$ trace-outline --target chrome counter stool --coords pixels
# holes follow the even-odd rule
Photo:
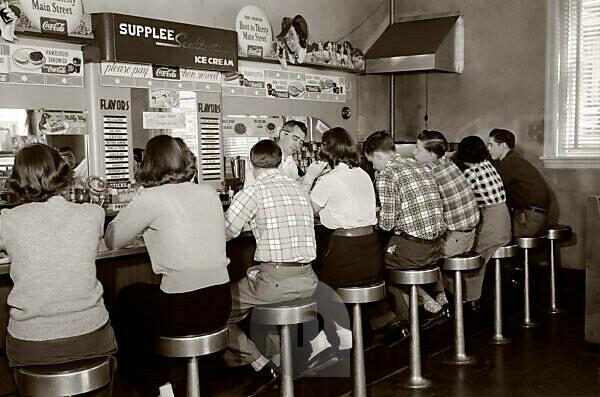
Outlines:
[[[252,315],[252,321],[262,324],[269,325],[276,325],[280,326],[281,341],[281,380],[280,395],[288,397],[294,396],[292,360],[292,349],[291,342],[290,325],[303,323],[317,319],[317,313],[316,304],[314,300],[307,298],[273,304],[257,306],[254,309]]]
[[[494,320],[494,334],[490,343],[497,344],[506,344],[510,342],[510,340],[503,336],[502,315],[502,306],[501,259],[508,258],[513,258],[517,256],[519,247],[515,244],[511,244],[498,248],[495,252],[492,257],[495,261],[495,277]]]
[[[431,381],[422,377],[421,367],[420,341],[418,311],[418,299],[417,286],[421,285],[434,283],[438,281],[440,277],[440,271],[438,266],[415,270],[387,269],[388,280],[390,284],[406,285],[410,286],[410,326],[411,334],[409,372],[409,378],[401,384],[402,386],[413,389],[429,387]]]
[[[385,295],[385,282],[382,281],[371,285],[354,287],[337,288],[337,293],[345,304],[353,304],[353,321],[352,325],[353,339],[353,359],[354,397],[366,397],[366,382],[363,343],[362,320],[361,309],[360,304],[374,302],[384,299]]]
[[[100,357],[91,359],[75,361],[69,363],[50,365],[22,367],[15,369],[15,378],[19,394],[23,396],[44,397],[52,397],[67,396],[81,394],[100,389],[108,384],[111,380],[112,369],[111,366],[112,357]]]
[[[178,358],[187,358],[187,397],[200,397],[200,387],[198,369],[198,357],[214,353],[225,349],[228,342],[228,329],[226,327],[214,332],[196,335],[167,337],[163,336],[159,336],[155,342],[155,346],[157,353],[165,357]]]
[[[531,319],[530,296],[530,285],[529,280],[530,276],[529,269],[529,249],[541,248],[545,242],[545,237],[520,237],[515,239],[518,246],[523,249],[524,253],[524,317],[521,325],[525,328],[532,328],[537,326],[538,324]]]
[[[568,239],[571,237],[572,233],[571,227],[566,225],[549,225],[548,227],[547,238],[550,242],[550,299],[551,305],[549,311],[552,314],[557,314],[563,311],[557,307],[556,288],[556,249],[555,242]]]
[[[461,271],[475,270],[481,267],[481,256],[475,252],[468,252],[456,256],[443,259],[443,269],[446,271],[454,271],[455,279],[455,292],[454,296],[455,304],[455,336],[454,341],[455,349],[454,356],[448,360],[448,363],[460,365],[473,363],[475,361],[473,357],[467,356],[465,349],[464,322],[462,288],[462,280]]]

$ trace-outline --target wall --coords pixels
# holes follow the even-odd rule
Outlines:
[[[434,0],[396,0],[396,17],[414,15],[458,11],[464,16],[465,30],[465,71],[462,75],[439,73],[414,73],[397,75],[397,105],[396,113],[397,125],[396,134],[398,138],[414,140],[419,131],[426,127],[444,132],[451,141],[458,141],[466,135],[479,135],[487,141],[487,134],[494,127],[508,128],[516,134],[518,148],[524,157],[531,161],[543,174],[554,196],[550,217],[552,222],[571,225],[576,233],[574,241],[561,250],[563,266],[573,268],[584,268],[585,202],[587,195],[600,194],[600,170],[559,170],[545,169],[539,159],[543,154],[545,67],[545,1],[501,0],[474,1],[470,0],[450,0],[442,2]],[[429,120],[426,126],[423,118],[428,107]],[[426,101],[426,85],[428,85],[428,101]]]

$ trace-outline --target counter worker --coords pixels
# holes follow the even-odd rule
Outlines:
[[[385,250],[385,262],[389,269],[419,269],[436,263],[440,256],[440,239],[446,229],[443,217],[443,205],[436,182],[430,169],[411,159],[406,159],[395,153],[395,146],[390,134],[379,130],[368,137],[363,147],[365,155],[379,173],[376,180],[376,185],[381,205],[378,224],[381,229],[394,232]],[[406,303],[407,295],[397,287],[389,285],[388,290],[394,298],[396,317],[405,321],[409,315]],[[395,319],[388,313],[380,313],[379,318],[371,319],[373,328]]]
[[[516,140],[514,134],[508,130],[495,128],[489,133],[488,148],[489,153],[502,179],[506,193],[506,200],[511,213],[513,237],[531,237],[545,234],[546,223],[551,200],[550,193],[542,175],[532,164],[514,151]]]
[[[447,229],[441,240],[441,253],[443,257],[451,257],[471,250],[474,244],[476,228],[480,218],[479,209],[476,198],[468,182],[462,172],[452,161],[445,157],[448,147],[448,143],[445,137],[440,131],[424,130],[419,134],[413,154],[417,162],[426,165],[432,172],[439,189],[444,211],[444,219]],[[430,298],[424,300],[424,306],[427,311],[434,312],[441,310],[441,305],[448,304],[443,287],[443,283],[441,279],[436,286],[437,295],[435,301]]]
[[[307,170],[306,174],[302,177],[299,176],[298,167],[292,155],[299,150],[303,144],[307,134],[307,127],[303,122],[295,120],[288,120],[282,127],[279,133],[279,139],[278,144],[281,149],[283,157],[281,163],[278,167],[280,173],[301,183],[305,191],[309,192],[315,180],[321,173],[327,164],[323,162],[313,162]],[[244,188],[256,182],[252,170],[253,166],[251,161],[246,161]]]
[[[265,139],[255,144],[249,154],[255,179],[254,183],[247,186],[234,197],[225,215],[227,240],[239,235],[245,224],[249,223],[256,240],[257,248],[253,259],[259,264],[248,269],[247,276],[232,286],[232,311],[229,320],[229,344],[224,357],[228,366],[237,366],[251,364],[257,375],[245,391],[248,396],[265,389],[275,382],[277,376],[265,358],[237,324],[246,317],[254,306],[310,297],[319,283],[310,263],[316,258],[313,210],[308,195],[298,182],[282,173],[280,167],[282,152],[281,147],[271,140]]]

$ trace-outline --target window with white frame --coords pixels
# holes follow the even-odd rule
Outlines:
[[[547,42],[546,105],[544,160],[547,167],[600,167],[600,0],[548,0]]]

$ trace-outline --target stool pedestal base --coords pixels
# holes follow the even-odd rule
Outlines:
[[[458,356],[455,354],[452,355],[444,360],[443,361],[444,364],[453,365],[472,365],[477,363],[477,359],[473,356],[465,355]]]
[[[510,339],[505,337],[501,335],[495,335],[491,338],[490,342],[491,344],[500,345],[508,344],[510,343]]]
[[[421,377],[408,377],[399,384],[400,387],[407,389],[423,389],[428,387],[431,385],[431,381],[425,378]]]
[[[564,310],[557,307],[553,307],[555,308],[550,308],[548,311],[549,314],[555,315],[560,314],[564,312]]]
[[[521,327],[529,329],[530,328],[534,328],[539,326],[539,323],[529,320],[530,321],[525,320],[521,323]]]

